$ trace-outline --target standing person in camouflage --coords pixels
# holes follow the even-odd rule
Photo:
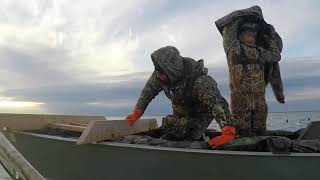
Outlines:
[[[282,42],[280,36],[277,34],[272,25],[265,23],[263,18],[261,9],[257,5],[247,9],[235,11],[217,21],[216,24],[223,37],[223,45],[227,56],[229,71],[229,76],[231,96],[231,109],[233,116],[235,127],[240,135],[263,135],[266,129],[266,123],[268,110],[265,98],[265,87],[270,82],[277,99],[280,103],[284,103],[283,89],[278,62],[281,58]]]
[[[222,135],[214,138],[208,142],[210,146],[219,146],[235,138],[235,128],[231,126],[230,114],[227,101],[222,97],[218,89],[215,80],[207,74],[207,69],[203,65],[203,60],[196,61],[190,58],[180,56],[179,52],[175,47],[167,46],[154,51],[151,56],[155,69],[142,91],[134,110],[127,118],[133,123],[140,118],[151,101],[157,96],[159,92],[163,90],[166,95],[172,102],[173,114],[163,118],[162,126],[165,138],[179,140],[199,140],[214,117],[222,130]]]

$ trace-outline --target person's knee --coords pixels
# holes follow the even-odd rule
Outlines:
[[[187,133],[186,131],[187,129],[188,119],[184,117],[178,117],[170,115],[169,115],[162,119],[162,128],[165,135],[166,139],[181,140],[185,139]]]

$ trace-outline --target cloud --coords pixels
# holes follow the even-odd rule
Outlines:
[[[138,98],[143,87],[151,73],[136,73],[112,77],[117,79],[117,82],[103,83],[91,83],[73,84],[57,86],[37,87],[32,88],[12,89],[0,92],[3,97],[13,97],[18,101],[23,101],[46,102],[41,107],[51,113],[78,114],[95,114],[113,116],[124,116],[130,112],[134,106]],[[289,62],[293,62],[297,66],[301,66],[305,65],[305,60],[310,61],[306,58],[303,60],[288,60],[286,66],[281,63],[282,74],[286,95],[286,104],[283,105],[276,102],[270,87],[267,88],[267,99],[269,103],[269,111],[281,111],[296,110],[300,108],[304,110],[320,108],[319,100],[320,96],[319,92],[320,88],[319,76],[307,76],[318,68],[309,69],[294,77],[295,71],[287,71],[291,67]],[[154,99],[147,109],[146,115],[163,115],[171,112],[171,103],[162,93]],[[209,67],[209,74],[216,79],[219,88],[224,97],[229,100],[228,75],[228,70],[214,67]],[[309,67],[316,67],[317,61],[314,64]]]
[[[25,56],[30,56],[38,59],[43,58],[46,62],[54,64],[63,71],[69,73],[76,80],[85,79],[94,80],[90,75],[94,73],[97,76],[111,75],[128,73],[133,71],[132,63],[129,59],[131,54],[138,46],[138,40],[129,29],[123,29],[121,19],[128,16],[136,11],[136,7],[139,7],[140,2],[131,3],[131,1],[121,3],[113,2],[97,1],[97,5],[93,5],[87,1],[80,1],[75,4],[70,1],[32,1],[31,3],[28,1],[3,2],[1,12],[14,20],[0,22],[2,36],[0,43],[14,53],[18,53]],[[54,51],[57,54],[49,54]],[[59,58],[51,58],[52,55]],[[28,61],[36,61],[29,58]]]
[[[319,3],[315,1],[282,0],[278,2],[253,0],[213,2],[209,0],[198,2],[193,1],[141,0],[108,1],[98,0],[94,3],[84,0],[80,0],[76,2],[68,0],[2,0],[0,4],[0,62],[1,66],[0,75],[0,95],[6,97],[14,97],[17,101],[30,102],[43,102],[42,109],[35,110],[58,113],[81,113],[98,114],[111,113],[122,114],[131,110],[143,86],[153,69],[150,54],[155,50],[168,44],[177,46],[183,56],[205,60],[205,65],[210,68],[210,73],[217,81],[222,94],[229,97],[227,61],[222,46],[222,38],[214,25],[214,21],[235,9],[246,8],[256,4],[261,6],[266,20],[273,24],[283,39],[284,43],[283,59],[280,63],[288,101],[300,101],[304,98],[318,98],[319,57],[318,34],[320,27],[316,20],[320,18]],[[170,111],[170,106],[162,93],[154,102],[148,113],[157,112],[165,113]],[[274,103],[273,94],[268,91],[269,102]],[[314,92],[311,96],[305,92]]]
[[[311,26],[316,26],[313,20],[319,17],[315,4],[310,1],[280,1],[276,3],[269,1],[237,1],[219,2],[203,1],[197,4],[192,1],[181,2],[157,1],[126,1],[122,2],[112,1],[97,1],[93,4],[87,1],[79,1],[75,4],[71,1],[36,1],[3,1],[1,12],[8,18],[0,22],[2,38],[0,42],[5,46],[19,52],[36,57],[40,56],[39,52],[56,49],[56,53],[63,51],[63,56],[59,56],[59,60],[50,60],[66,72],[70,73],[74,77],[84,80],[92,81],[100,76],[122,74],[134,72],[148,71],[152,66],[150,59],[151,52],[162,46],[170,44],[175,45],[180,49],[183,55],[192,57],[196,59],[207,59],[207,65],[226,66],[225,57],[222,47],[222,39],[214,25],[214,21],[235,9],[244,8],[257,4],[262,6],[266,20],[272,23],[283,37],[286,48],[297,43],[296,35]],[[290,3],[294,6],[286,6]]]

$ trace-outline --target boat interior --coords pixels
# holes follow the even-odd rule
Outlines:
[[[172,139],[163,138],[162,128],[158,126],[156,119],[141,119],[132,126],[127,120],[107,120],[104,116],[58,115],[19,114],[0,114],[0,127],[1,131],[24,132],[54,136],[71,138],[75,139],[77,144],[80,145],[91,143],[98,143],[104,141],[132,144],[141,144],[153,146],[175,147],[180,148],[207,149],[213,149],[207,145],[207,140],[219,135],[220,132],[212,129],[208,129],[201,140],[196,141],[189,141],[187,140],[179,141]],[[295,146],[301,142],[312,141],[311,147],[303,147],[302,152],[316,152],[320,151],[320,121],[315,121],[310,123],[307,127],[294,132],[281,130],[266,131],[264,136],[244,137],[239,137],[223,146],[215,149],[229,150],[258,151],[267,151],[278,152],[280,147],[280,152],[291,152],[292,147]],[[315,139],[317,143],[314,145]]]

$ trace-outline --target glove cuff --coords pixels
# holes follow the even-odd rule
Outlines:
[[[135,115],[139,116],[139,118],[143,115],[144,111],[140,109],[136,108],[133,110],[133,114],[137,114]]]
[[[232,126],[225,126],[221,129],[222,131],[222,135],[228,134],[233,135],[235,136],[236,132],[234,131],[236,131],[234,127]]]

